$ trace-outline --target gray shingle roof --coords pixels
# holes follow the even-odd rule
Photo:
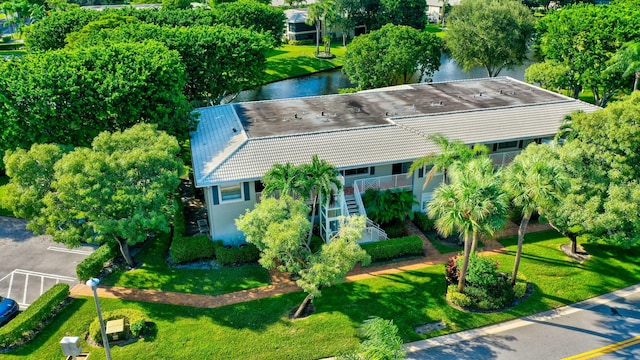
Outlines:
[[[552,99],[540,95],[537,103],[525,103],[500,107],[492,106],[479,108],[392,118],[389,124],[350,127],[325,131],[313,131],[300,134],[283,134],[253,137],[248,136],[236,111],[238,106],[226,105],[204,108],[196,110],[200,115],[198,130],[192,134],[191,143],[196,186],[203,187],[224,183],[259,179],[273,164],[290,162],[295,165],[309,162],[314,154],[341,169],[410,161],[438,150],[436,145],[427,140],[427,136],[434,133],[441,133],[451,139],[459,139],[469,144],[497,142],[554,135],[565,116],[577,110],[592,112],[600,108],[583,102],[553,93]],[[483,103],[476,99],[477,107]],[[269,102],[259,106],[271,106]]]

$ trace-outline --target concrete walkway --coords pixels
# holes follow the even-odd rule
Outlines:
[[[98,296],[104,298],[116,298],[126,300],[161,303],[206,308],[212,308],[265,298],[287,293],[302,291],[287,275],[274,270],[270,271],[271,285],[216,296],[148,290],[110,286],[99,286],[97,290]],[[456,253],[440,254],[431,243],[412,222],[406,222],[410,235],[417,235],[423,239],[423,249],[426,256],[421,258],[376,266],[364,267],[358,266],[351,271],[346,278],[347,282],[356,281],[373,277],[398,273],[413,270],[444,263]],[[485,246],[480,250],[482,255],[489,255],[506,251],[496,240],[484,241]],[[91,288],[83,284],[77,284],[71,290],[71,296],[93,296]],[[501,237],[517,235],[517,225],[511,223],[498,235]],[[527,232],[534,232],[548,229],[543,225],[531,224]]]

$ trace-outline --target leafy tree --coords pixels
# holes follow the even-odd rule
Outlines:
[[[216,15],[218,23],[232,27],[251,30],[269,35],[273,47],[278,46],[281,42],[284,30],[284,26],[286,18],[282,9],[252,0],[241,0],[234,2],[226,3],[218,5],[213,10]]]
[[[426,16],[426,1],[422,0],[379,0],[384,10],[382,15],[386,23],[391,23],[395,25],[404,25],[412,27],[419,30],[423,30],[425,26]]]
[[[367,89],[401,84],[431,76],[440,66],[441,47],[442,43],[435,35],[406,26],[398,26],[389,24],[378,30],[365,35],[358,36],[347,47],[347,51],[345,55],[343,71],[353,83],[357,83],[360,89]]]
[[[413,219],[414,214],[412,207],[416,202],[411,191],[393,191],[389,190],[381,191],[373,189],[368,189],[365,193],[363,197],[368,216],[374,221],[381,224],[389,224],[395,222],[403,222],[406,218]]]
[[[618,90],[627,85],[622,74],[624,70],[619,68],[607,70],[609,60],[622,44],[640,38],[640,10],[635,6],[621,2],[616,2],[608,6],[599,6],[583,4],[566,7],[559,11],[552,12],[540,20],[537,26],[540,35],[538,39],[540,52],[545,59],[554,60],[569,68],[568,76],[576,81],[571,83],[573,96],[577,98],[582,88],[588,88],[593,92],[596,105],[603,106],[616,94]]]
[[[162,0],[162,8],[165,9],[171,10],[180,9],[191,9],[191,4],[190,0]]]
[[[447,169],[457,162],[467,162],[480,155],[485,155],[489,153],[489,149],[485,146],[477,143],[473,148],[470,148],[460,140],[451,141],[443,135],[437,133],[429,135],[428,139],[436,144],[440,148],[439,152],[429,154],[421,158],[415,160],[412,164],[408,172],[408,176],[411,176],[416,170],[430,166],[430,171],[426,174],[424,186],[425,190],[437,172],[443,172],[442,184],[446,184],[447,180]]]
[[[589,241],[603,241],[628,247],[640,241],[640,223],[637,215],[640,211],[640,185],[637,180],[640,176],[640,131],[636,121],[640,116],[640,94],[635,92],[624,101],[614,103],[605,109],[590,114],[578,113],[571,116],[572,140],[567,141],[558,150],[560,161],[570,181],[570,187],[563,196],[560,205],[551,208],[547,215],[552,225],[571,240],[571,248],[574,253],[577,249],[577,237],[582,236]]]
[[[122,16],[114,13],[110,13],[98,19],[90,22],[79,30],[69,34],[65,40],[65,41],[69,47],[76,47],[80,44],[85,43],[87,38],[103,29],[113,29],[125,24],[136,23],[140,21],[136,18],[131,16]]]
[[[522,210],[522,217],[518,231],[518,246],[511,280],[512,286],[516,282],[526,230],[528,224],[534,211],[542,215],[549,209],[559,204],[561,198],[568,188],[568,182],[561,166],[554,157],[552,151],[549,146],[532,143],[519,154],[515,158],[503,174],[503,187],[511,199],[516,208]]]
[[[42,208],[42,200],[47,193],[51,191],[51,184],[54,178],[54,164],[70,151],[70,148],[52,144],[33,144],[28,152],[20,148],[13,151],[7,151],[4,157],[4,163],[6,167],[6,174],[10,177],[10,181],[7,185],[6,195],[3,206],[13,211],[15,216],[29,219],[38,214]]]
[[[177,52],[167,50],[162,44],[148,42],[143,44],[116,44],[72,50],[61,50],[30,54],[4,62],[0,64],[0,96],[3,100],[3,105],[0,109],[0,151],[18,148],[28,148],[35,143],[53,143],[83,146],[89,145],[94,137],[102,131],[124,129],[141,122],[158,124],[158,128],[184,139],[196,123],[189,113],[189,106],[182,93],[185,83],[184,68]]]
[[[29,228],[39,233],[45,232],[53,237],[54,241],[61,242],[69,246],[78,246],[81,242],[100,243],[113,239],[117,241],[123,256],[129,266],[134,267],[134,262],[129,252],[129,246],[142,242],[151,234],[157,232],[168,232],[173,206],[172,195],[179,184],[184,165],[177,156],[181,148],[175,138],[157,129],[155,125],[139,124],[121,132],[103,132],[94,139],[91,148],[77,148],[64,156],[54,164],[54,178],[49,192],[44,196],[43,207],[28,224]]]
[[[321,0],[314,3],[309,6],[307,16],[306,23],[309,25],[314,25],[316,29],[316,55],[320,54],[319,50],[320,36],[320,31],[322,28],[323,33],[326,34],[326,26],[324,26],[330,13],[333,11],[334,4],[333,0]]]
[[[458,293],[464,290],[468,264],[471,253],[475,251],[475,244],[479,235],[492,236],[504,225],[508,208],[508,199],[494,173],[492,161],[487,156],[473,159],[465,164],[458,162],[451,167],[451,183],[443,185],[436,189],[433,200],[427,205],[429,217],[435,219],[435,225],[438,232],[445,236],[449,236],[455,232],[461,234],[464,238],[464,256],[458,281]]]
[[[266,196],[274,196],[278,191],[280,195],[298,196],[301,197],[305,195],[305,190],[303,186],[303,172],[301,167],[295,166],[290,163],[283,164],[274,164],[267,173],[263,176],[262,181],[264,184],[263,194]]]
[[[534,83],[546,89],[552,89],[558,91],[561,89],[573,89],[578,85],[570,75],[570,69],[566,66],[554,60],[547,60],[530,65],[525,71],[525,81],[529,83]]]
[[[26,48],[31,52],[59,49],[65,47],[65,39],[68,34],[79,30],[90,22],[96,20],[102,16],[101,12],[82,9],[72,9],[68,11],[55,12],[32,25],[26,33],[25,42]]]
[[[186,68],[187,82],[183,92],[189,99],[196,100],[207,99],[210,104],[218,103],[245,88],[249,88],[261,82],[266,66],[266,52],[271,48],[266,37],[249,30],[232,28],[224,25],[184,27],[161,27],[156,25],[140,23],[131,23],[122,25],[114,29],[107,28],[88,34],[81,43],[74,44],[79,47],[84,46],[123,42],[143,42],[147,40],[156,40],[179,53]]]
[[[330,197],[334,186],[338,191],[342,188],[342,184],[337,177],[338,172],[336,168],[324,160],[320,160],[317,155],[314,155],[310,164],[305,164],[300,167],[304,187],[309,190],[309,198],[313,199],[312,212],[312,222],[308,237],[307,243],[310,244],[313,233],[313,227],[316,215],[316,210],[318,203],[318,199],[322,199],[326,202]]]
[[[529,9],[516,0],[464,0],[453,8],[448,19],[448,29],[445,39],[447,47],[451,52],[454,59],[467,71],[476,66],[481,66],[485,68],[489,77],[497,76],[505,68],[510,68],[522,64],[527,56],[529,43],[534,33],[534,27],[535,21]]]
[[[236,226],[245,233],[247,241],[256,245],[261,253],[259,263],[267,269],[276,268],[284,272],[291,272],[299,277],[296,283],[308,294],[294,314],[294,318],[299,317],[312,299],[320,295],[321,289],[343,279],[357,262],[369,263],[370,259],[364,250],[360,248],[356,241],[360,238],[365,225],[365,217],[351,217],[341,223],[340,232],[328,243],[323,245],[318,253],[313,253],[305,240],[311,224],[307,218],[308,209],[301,200],[293,200],[289,195],[283,195],[279,199],[267,198],[257,204],[253,210],[247,212],[236,220]]]
[[[633,91],[636,91],[638,87],[638,83],[640,79],[640,41],[635,43],[627,43],[612,57],[610,61],[613,67],[617,65],[621,66],[624,70],[622,76],[626,78],[633,74],[634,79],[633,86]]]

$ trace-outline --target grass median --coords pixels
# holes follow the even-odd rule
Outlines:
[[[426,323],[444,320],[447,328],[427,335],[431,337],[464,330],[508,320],[579,301],[640,282],[639,262],[640,245],[629,249],[600,245],[582,245],[593,257],[582,265],[570,260],[559,248],[569,240],[553,232],[548,231],[527,235],[520,271],[534,286],[535,292],[521,304],[499,313],[486,314],[466,313],[448,306],[444,299],[444,269],[442,265],[341,284],[323,290],[323,296],[315,300],[316,312],[308,318],[292,321],[288,320],[288,314],[304,297],[304,293],[295,293],[212,309],[204,309],[158,304],[101,299],[103,311],[126,307],[138,308],[146,314],[154,329],[146,340],[112,349],[113,358],[142,359],[152,358],[179,359],[190,357],[205,358],[313,359],[331,356],[356,348],[358,343],[357,327],[371,315],[393,320],[405,342],[425,338],[414,333],[414,327]],[[37,359],[61,357],[59,342],[62,336],[82,335],[96,315],[91,299],[82,298],[76,300],[31,343],[4,356],[8,359],[18,358]],[[501,271],[510,271],[516,249],[517,238],[509,238],[501,241],[508,249],[507,253],[494,256],[499,262]],[[83,344],[84,351],[91,351],[92,360],[104,359],[104,350]]]

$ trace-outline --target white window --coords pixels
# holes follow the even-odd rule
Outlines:
[[[241,201],[243,198],[243,192],[242,187],[240,183],[236,184],[222,185],[219,188],[221,202],[230,202]]]

